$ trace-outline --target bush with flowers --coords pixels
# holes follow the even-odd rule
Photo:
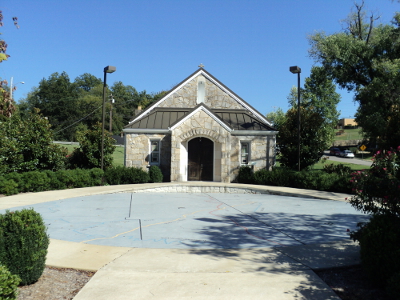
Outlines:
[[[396,150],[394,150],[383,152],[378,151],[373,158],[373,163],[370,169],[365,171],[358,171],[352,174],[351,182],[353,183],[353,191],[355,194],[349,201],[352,206],[359,210],[369,214],[390,214],[400,217],[400,147]]]
[[[359,241],[360,245],[360,254],[362,265],[372,281],[382,286],[386,285],[390,286],[400,278],[400,147],[395,150],[386,151],[382,152],[378,151],[374,156],[372,165],[370,169],[365,171],[359,171],[352,174],[353,191],[355,195],[349,200],[350,204],[357,209],[372,216],[368,223],[362,223],[358,224],[359,230],[351,233],[351,238],[355,241]],[[393,291],[397,293],[397,290],[390,289]]]

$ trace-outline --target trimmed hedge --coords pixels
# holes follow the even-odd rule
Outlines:
[[[109,185],[130,184],[145,183],[149,182],[150,177],[148,173],[140,168],[132,167],[128,167],[118,166],[116,167],[107,169],[105,172],[105,180]]]
[[[37,192],[51,190],[59,190],[63,189],[96,186],[101,185],[102,177],[104,173],[101,169],[96,168],[94,169],[86,169],[64,170],[55,171],[55,172],[47,170],[42,172],[36,171],[21,173],[10,173],[0,177],[0,194],[10,195],[27,192]]]
[[[42,274],[45,267],[46,256],[49,243],[49,238],[46,232],[46,227],[40,214],[31,209],[22,209],[24,210],[14,212],[7,210],[5,214],[0,214],[0,262],[13,274],[19,276],[22,285],[32,284],[38,280]]]
[[[265,170],[259,170],[253,173],[249,167],[240,167],[239,174],[237,179],[239,183],[245,183],[263,185],[281,186],[288,187],[336,192],[348,193],[352,193],[352,186],[350,180],[350,175],[346,174],[330,173],[323,171],[310,171],[304,170],[299,172],[284,168],[275,168],[271,171]]]
[[[16,275],[11,274],[11,272],[5,266],[1,265],[0,266],[0,299],[7,299],[12,300],[17,299],[18,293],[18,286],[21,281],[21,279]]]
[[[158,166],[152,165],[149,169],[149,182],[155,183],[164,181],[163,180],[163,175],[160,168]]]
[[[102,178],[104,174],[105,183],[112,185],[146,183],[150,181],[150,174],[140,168],[119,166],[107,169],[105,173],[100,168],[88,169],[60,170],[55,172],[49,171],[40,172],[36,171],[21,173],[10,173],[0,177],[0,194],[11,195],[24,192],[35,192],[51,190],[60,190],[65,189],[98,186],[102,185]],[[154,180],[160,180],[160,174],[153,170],[152,175]],[[162,182],[162,173],[161,175],[161,181],[152,181],[155,182]]]

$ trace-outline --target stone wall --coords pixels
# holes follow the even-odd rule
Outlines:
[[[192,108],[198,105],[197,100],[197,77],[187,83],[161,103],[160,102],[159,107],[169,107],[188,108]],[[210,107],[214,109],[245,109],[239,103],[208,79],[206,79],[205,96],[205,104]]]
[[[202,136],[209,138],[215,143],[221,143],[221,158],[215,158],[220,159],[221,169],[220,174],[222,182],[229,182],[229,165],[230,141],[229,143],[230,136],[229,132],[223,128],[220,124],[203,111],[199,111],[189,119],[184,122],[173,131],[171,139],[171,155],[172,159],[171,164],[171,181],[179,181],[183,180],[182,176],[186,176],[181,168],[180,161],[182,156],[181,149],[184,142],[186,142],[192,138]]]
[[[126,134],[125,159],[125,165],[128,167],[138,167],[146,170],[149,165],[150,143],[151,140],[160,140],[160,162],[159,166],[162,172],[164,177],[164,181],[170,181],[171,150],[171,135],[157,134]]]
[[[239,170],[241,166],[241,159],[240,154],[241,142],[250,142],[250,151],[249,164],[253,169],[255,171],[262,169],[266,169],[270,170],[275,163],[275,156],[274,152],[275,144],[275,136],[231,136],[231,167],[230,171],[231,177],[231,182],[234,182],[236,180]]]

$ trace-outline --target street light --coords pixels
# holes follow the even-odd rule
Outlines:
[[[10,84],[10,97],[12,101],[13,98],[13,77],[11,77]],[[26,82],[20,81],[22,82],[18,82],[17,84],[19,83],[23,84]]]
[[[298,75],[298,89],[297,87],[298,93],[298,171],[300,171],[301,170],[300,165],[300,143],[300,121],[301,123],[300,116],[300,78],[301,68],[300,68],[297,66],[291,66],[290,68],[290,72]]]
[[[106,89],[107,85],[106,83],[107,73],[112,73],[116,71],[116,67],[112,66],[108,66],[104,68],[104,76],[103,95],[102,115],[102,134],[101,153],[101,169],[104,170],[104,132],[105,114],[105,109]]]

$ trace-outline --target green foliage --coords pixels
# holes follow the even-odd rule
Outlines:
[[[400,216],[400,203],[399,199],[400,191],[400,147],[396,150],[382,152],[378,151],[374,157],[374,161],[370,169],[366,171],[359,171],[352,174],[353,176],[351,181],[354,185],[353,189],[356,194],[349,201],[351,205],[357,209],[369,214],[391,214]]]
[[[340,175],[349,175],[352,171],[350,167],[342,164],[326,164],[328,165],[324,165],[323,170],[326,172],[330,174],[332,173],[336,173]]]
[[[12,300],[17,299],[18,293],[18,286],[21,281],[21,279],[16,275],[11,274],[9,270],[4,266],[0,265],[0,299],[8,300]]]
[[[252,168],[248,166],[241,166],[238,174],[237,181],[241,183],[245,183],[250,184],[254,182],[254,176]]]
[[[300,132],[301,138],[300,163],[301,169],[305,169],[318,162],[327,146],[327,138],[324,130],[323,129],[325,120],[321,114],[308,108],[309,109],[300,108],[301,122],[301,128]],[[286,121],[279,129],[278,138],[281,156],[280,162],[282,166],[296,170],[298,170],[298,123],[297,110],[292,108],[286,114]]]
[[[82,120],[76,124],[90,129],[97,123],[102,121],[103,89],[103,85],[102,80],[88,73],[85,73],[75,78],[74,82],[71,82],[67,73],[63,72],[61,74],[56,72],[41,80],[38,87],[34,88],[25,99],[21,100],[18,106],[23,116],[34,110],[34,108],[39,108],[48,119],[54,130],[55,140],[66,140],[71,141],[76,139],[77,132],[83,130],[77,126],[70,126],[78,120]],[[106,89],[106,103],[105,108],[107,117],[111,107],[111,93],[116,102],[112,107],[112,130],[114,134],[119,134],[127,123],[132,119],[133,113],[139,105],[143,109],[158,99],[166,93],[164,92],[148,94],[146,91],[138,92],[131,85],[125,85],[121,82],[117,82],[111,87]],[[109,118],[106,117],[105,128],[109,128]]]
[[[162,182],[163,180],[163,175],[160,168],[158,166],[152,165],[149,169],[149,182],[157,183],[158,182]]]
[[[8,180],[1,176],[0,179],[0,194],[3,194],[8,196],[10,195],[17,194],[18,192],[18,185],[14,180],[10,179]]]
[[[105,171],[105,179],[108,184],[112,185],[127,184],[146,183],[150,181],[149,173],[145,171],[140,168],[130,167],[118,166],[116,167],[110,168]]]
[[[67,153],[66,149],[52,143],[53,139],[49,122],[39,114],[38,109],[33,112],[28,114],[27,118],[22,119],[16,114],[4,121],[0,123],[0,130],[3,134],[0,137],[0,174],[4,174],[12,172],[23,172],[37,170],[58,170],[64,167],[65,161],[65,157]]]
[[[280,126],[285,122],[285,118],[286,118],[285,114],[281,108],[277,108],[277,110],[273,112],[267,113],[266,116],[267,120],[269,120],[272,124],[275,129],[279,130]]]
[[[310,54],[316,61],[321,63],[324,70],[340,87],[355,92],[355,100],[360,104],[355,118],[358,124],[362,127],[365,137],[372,142],[376,142],[381,148],[386,149],[400,145],[400,114],[399,110],[400,104],[400,91],[398,83],[400,79],[400,62],[399,58],[400,46],[400,14],[396,13],[392,24],[382,24],[375,26],[374,21],[376,21],[373,15],[367,18],[362,5],[356,5],[356,12],[350,15],[345,23],[344,31],[328,35],[323,32],[318,32],[310,36],[309,40],[311,45]]]
[[[26,172],[21,174],[17,173],[10,173],[0,177],[0,194],[10,195],[25,192],[35,192],[51,190],[57,190],[71,188],[78,188],[83,187],[98,186],[102,184],[102,177],[104,173],[101,169],[97,168],[92,169],[88,169],[60,170],[56,172],[49,171],[49,170],[41,172],[37,171]]]
[[[101,167],[101,155],[102,133],[102,128],[100,123],[97,123],[92,129],[88,130],[78,133],[79,148],[75,149],[72,154],[68,158],[68,167],[71,168],[85,168],[83,169],[97,168]],[[106,130],[104,133],[104,169],[108,168],[112,166],[113,157],[112,155],[115,149],[115,141]]]
[[[46,228],[40,214],[31,209],[24,209],[20,211],[11,212],[7,210],[5,214],[0,215],[0,238],[3,242],[0,246],[0,260],[1,264],[5,265],[12,274],[18,275],[21,279],[21,285],[27,285],[36,282],[42,274],[45,267],[45,263],[49,242],[49,238],[46,232]]]
[[[241,181],[239,175],[238,181],[241,183],[249,183],[261,185],[281,186],[305,189],[347,193],[351,192],[351,185],[349,181],[349,176],[344,175],[340,175],[336,173],[329,174],[323,171],[315,171],[305,170],[298,172],[285,168],[275,168],[271,171],[265,170],[266,169],[255,171],[251,178],[246,176],[246,182]]]
[[[353,239],[358,240],[360,244],[360,252],[362,265],[370,279],[378,284],[383,286],[391,277],[400,272],[400,218],[393,215],[374,215],[367,224],[362,225],[358,233],[352,233]]]

